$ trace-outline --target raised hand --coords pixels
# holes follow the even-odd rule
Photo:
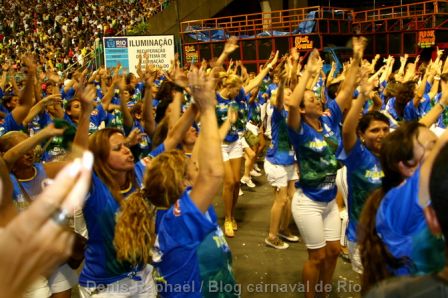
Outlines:
[[[364,37],[353,37],[352,41],[353,45],[353,48],[354,58],[358,59],[362,59],[363,57],[364,51],[366,47],[367,43],[367,39]]]
[[[67,127],[61,128],[56,128],[54,124],[52,123],[51,123],[43,129],[42,128],[42,132],[44,132],[49,136],[59,136],[63,135],[63,133],[66,128]]]
[[[320,71],[321,67],[321,58],[317,49],[315,49],[310,53],[306,67],[306,70],[312,74],[313,75],[317,74]]]
[[[188,80],[189,84],[195,104],[201,112],[209,108],[214,108],[216,104],[216,96],[214,88],[214,79],[210,76],[206,76],[205,72],[199,71],[196,67],[189,73]]]
[[[78,94],[81,104],[81,106],[83,110],[87,108],[92,109],[93,107],[93,103],[96,97],[96,88],[92,85],[86,85],[88,86],[83,86],[78,89]]]
[[[231,54],[234,51],[239,47],[237,43],[238,42],[238,38],[234,36],[231,36],[227,41],[224,47],[223,53],[227,55]]]
[[[133,146],[139,143],[141,139],[141,132],[139,128],[134,128],[128,136],[127,135],[126,142],[131,146]]]

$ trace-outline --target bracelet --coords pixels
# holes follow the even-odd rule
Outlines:
[[[434,77],[434,80],[441,80],[441,77],[438,75]]]
[[[442,102],[437,102],[437,104],[441,106],[444,111],[447,107],[447,105],[440,103]]]

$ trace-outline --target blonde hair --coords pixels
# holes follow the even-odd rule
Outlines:
[[[116,219],[115,234],[113,242],[116,250],[118,260],[124,260],[130,262],[131,264],[150,263],[152,255],[151,252],[155,239],[155,208],[146,200],[143,191],[137,191],[130,195],[127,199],[122,201],[121,206],[121,211],[117,214]]]
[[[184,190],[182,186],[187,176],[187,158],[182,151],[176,149],[165,152],[153,159],[146,171],[144,179],[144,191],[145,195],[154,206],[161,208],[170,208],[180,196]]]
[[[221,72],[220,71],[219,76],[221,83],[221,87],[231,87],[240,86],[242,85],[242,81],[240,77],[237,75],[233,74],[229,74],[226,72]]]
[[[151,259],[151,251],[156,237],[155,232],[155,218],[157,208],[162,209],[166,209],[171,207],[181,195],[184,190],[183,184],[187,174],[187,158],[183,152],[179,150],[173,150],[162,153],[152,160],[145,173],[144,180],[144,188],[140,191],[134,193],[121,203],[121,210],[116,219],[114,243],[117,253],[117,258],[121,260],[125,260],[135,264],[142,262],[149,263]]]

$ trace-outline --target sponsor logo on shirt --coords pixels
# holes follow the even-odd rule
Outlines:
[[[309,142],[308,147],[312,149],[316,149],[317,151],[321,151],[327,146],[327,142],[324,140],[314,139],[313,141]]]
[[[181,215],[181,211],[179,203],[179,200],[177,201],[176,202],[173,209],[173,214],[177,217]]]

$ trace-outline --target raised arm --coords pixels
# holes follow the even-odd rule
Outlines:
[[[10,80],[14,94],[18,95],[20,94],[20,90],[19,89],[17,83],[15,79],[14,72],[11,68],[10,71]],[[34,91],[34,84],[33,86],[33,93]],[[35,81],[36,80],[33,80],[33,85]]]
[[[259,86],[262,82],[264,78],[268,73],[275,65],[277,63],[278,59],[279,52],[277,51],[274,57],[271,62],[268,63],[267,67],[263,68],[256,77],[249,82],[244,88],[245,93],[249,92],[253,89]]]
[[[166,151],[173,149],[175,149],[182,140],[186,133],[191,127],[196,117],[198,110],[196,105],[192,104],[176,122],[173,126],[169,128],[167,137],[163,142]]]
[[[143,116],[142,114],[143,125],[145,132],[150,136],[152,136],[155,130],[156,125],[155,123],[155,119],[154,115],[152,102],[153,98],[152,93],[153,77],[154,76],[150,75],[146,78],[145,83],[145,88],[143,100]]]
[[[96,91],[94,85],[90,85],[86,86],[79,86],[78,91],[79,98],[81,102],[81,115],[80,115],[77,129],[73,143],[74,145],[78,146],[83,149],[88,149],[88,134],[90,122],[90,115],[93,110],[93,103],[96,96]]]
[[[10,67],[11,66],[7,63],[4,63],[2,66],[2,76],[0,80],[0,88],[4,91],[7,80],[8,71]]]
[[[36,116],[44,110],[46,106],[50,105],[59,104],[61,103],[61,95],[59,94],[55,94],[48,96],[36,103],[30,110],[28,114],[22,123],[25,126],[29,124]]]
[[[221,152],[221,141],[219,137],[217,121],[215,109],[216,99],[212,78],[207,78],[204,73],[194,70],[190,79],[193,95],[200,111],[201,131],[201,138],[206,142],[201,142],[198,151],[198,175],[193,183],[193,187],[190,195],[193,202],[202,212],[206,212],[219,189],[222,183],[224,175],[224,165]]]
[[[299,108],[303,100],[304,95],[308,81],[315,74],[319,71],[319,61],[321,60],[317,49],[314,49],[310,54],[307,64],[301,76],[297,85],[294,89],[289,104],[291,107],[288,117],[288,126],[296,130],[300,129],[301,116],[299,110]]]
[[[443,74],[445,75],[442,75],[441,83],[442,91],[442,96],[437,104],[435,104],[427,114],[418,121],[428,127],[435,123],[443,111],[447,108],[448,104],[448,74]]]
[[[33,105],[34,89],[34,82],[35,78],[36,66],[33,61],[29,58],[24,58],[23,61],[25,65],[26,65],[28,69],[28,73],[26,79],[25,87],[19,98],[18,105],[14,108],[12,112],[11,112],[14,119],[17,123],[22,123],[28,114]]]
[[[352,101],[352,97],[356,82],[358,73],[363,56],[365,48],[367,43],[367,39],[363,37],[353,37],[353,60],[342,84],[340,91],[335,99],[342,112],[348,107],[349,107]]]
[[[220,140],[223,141],[227,135],[230,129],[232,124],[233,124],[237,121],[238,117],[238,111],[235,109],[229,106],[227,115],[227,119],[223,122],[219,128],[219,132]]]
[[[402,82],[404,75],[405,68],[408,58],[408,54],[403,55],[405,56],[400,57],[400,67],[397,73],[398,78],[400,82]]]
[[[125,75],[122,75],[118,83],[117,87],[119,88],[120,92],[120,108],[122,112],[123,118],[123,126],[127,129],[131,129],[133,125],[133,119],[131,114],[127,105],[130,97],[129,93],[127,96],[124,94],[126,91]]]
[[[238,48],[238,43],[237,45],[238,39],[238,38],[234,36],[231,36],[227,41],[224,47],[223,51],[216,61],[215,63],[215,67],[217,67],[222,66],[224,62],[232,52]]]
[[[55,128],[53,124],[46,127],[31,137],[30,137],[19,143],[15,146],[10,149],[3,155],[3,159],[8,169],[11,170],[17,160],[26,154],[30,150],[47,139],[54,136],[58,136],[63,134],[64,129],[59,129]]]
[[[367,79],[368,72],[363,72],[360,87],[360,92],[357,99],[355,100],[347,114],[347,115],[343,123],[342,132],[342,137],[344,149],[347,154],[352,150],[357,141],[357,129],[363,108],[369,93],[373,88],[373,83]]]

